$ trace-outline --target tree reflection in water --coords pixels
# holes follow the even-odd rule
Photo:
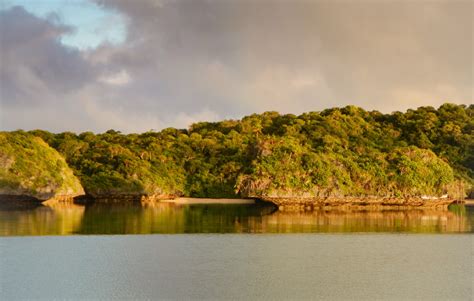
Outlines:
[[[157,203],[146,206],[136,205],[102,204],[79,205],[73,204],[59,204],[52,207],[44,206],[0,209],[0,236],[27,235],[60,235],[83,234],[129,234],[178,233],[305,233],[384,232],[407,233],[443,233],[474,232],[474,207],[457,205],[450,207],[448,211],[420,210],[374,210],[368,211],[332,210],[328,211],[318,210],[307,212],[279,212],[275,207],[264,204],[207,204],[179,205],[172,203]]]

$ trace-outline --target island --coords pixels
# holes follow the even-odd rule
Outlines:
[[[98,134],[87,132],[78,134],[70,132],[54,133],[43,130],[0,132],[0,194],[4,196],[16,195],[33,198],[39,201],[69,201],[78,200],[107,203],[124,202],[159,202],[180,197],[219,198],[224,199],[245,198],[274,203],[282,209],[311,210],[315,208],[345,206],[424,207],[443,208],[452,203],[474,195],[474,105],[458,105],[446,103],[438,108],[428,107],[387,114],[351,106],[295,115],[269,112],[247,116],[239,120],[225,120],[218,122],[201,122],[193,124],[187,129],[169,128],[137,134],[126,134],[113,130]]]
[[[85,193],[79,179],[75,176],[73,171],[65,161],[64,157],[38,137],[24,133],[18,132],[14,132],[10,133],[0,132],[0,202],[7,199],[20,200],[28,200],[35,199],[42,202],[47,201],[51,202],[56,201],[72,201],[74,197],[82,195]]]

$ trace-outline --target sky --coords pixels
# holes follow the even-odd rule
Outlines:
[[[465,0],[294,0],[192,0],[0,0],[0,130],[43,129],[55,132],[103,132],[111,128],[127,133],[162,129],[168,127],[186,128],[194,122],[241,118],[246,115],[268,111],[297,114],[350,104],[387,113],[425,106],[438,106],[445,102],[473,104],[474,36],[474,1]]]

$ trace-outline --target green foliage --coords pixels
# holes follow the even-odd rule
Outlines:
[[[150,132],[139,135],[135,134],[123,135],[119,132],[110,130],[105,133],[98,135],[88,132],[77,135],[69,133],[58,134],[51,143],[56,149],[62,153],[81,181],[87,193],[93,196],[101,196],[115,194],[123,194],[138,195],[142,194],[179,195],[183,192],[184,173],[182,169],[182,164],[178,165],[180,154],[171,152],[176,138],[167,131],[160,133],[154,133]]]
[[[448,184],[454,180],[453,171],[447,163],[440,159],[432,152],[428,150],[420,149],[414,146],[395,149],[389,156],[388,161],[390,162],[391,180],[397,191],[401,192],[406,195],[428,194],[433,195],[441,194]]]
[[[36,197],[40,199],[46,199],[57,196],[68,195],[74,195],[82,193],[82,188],[78,180],[73,174],[72,170],[68,166],[63,157],[55,150],[49,146],[40,138],[21,131],[14,132],[0,132],[0,193],[5,194],[15,194],[20,193]]]
[[[220,122],[202,122],[194,124],[187,130],[169,128],[161,131],[125,135],[113,130],[98,135],[88,132],[78,135],[71,133],[54,134],[37,130],[31,133],[42,138],[63,155],[81,181],[87,192],[93,195],[116,193],[186,195],[201,197],[227,197],[273,195],[327,196],[332,195],[368,195],[401,196],[444,193],[455,179],[464,182],[466,187],[474,183],[474,106],[444,104],[438,109],[423,107],[403,113],[382,114],[376,111],[369,112],[354,106],[305,113],[299,116],[274,112],[250,115],[240,120],[227,120]]]

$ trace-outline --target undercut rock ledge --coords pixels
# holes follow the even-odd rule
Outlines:
[[[278,206],[279,210],[284,211],[307,211],[317,209],[326,209],[339,208],[343,207],[353,209],[415,209],[417,208],[424,209],[428,208],[433,209],[440,209],[447,210],[448,206],[454,202],[454,200],[448,198],[440,199],[425,199],[416,197],[404,198],[399,198],[353,197],[338,197],[316,198],[298,198],[260,197],[261,201],[270,202]]]

